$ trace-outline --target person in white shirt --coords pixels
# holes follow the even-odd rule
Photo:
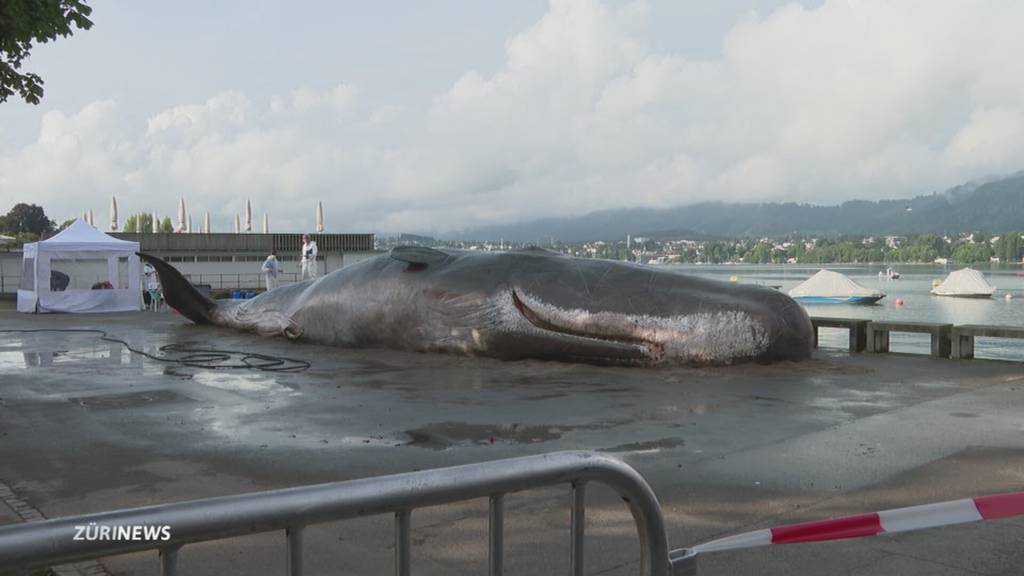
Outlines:
[[[276,251],[272,251],[270,255],[266,259],[262,265],[261,270],[265,277],[266,290],[269,291],[278,287],[278,276],[281,269],[276,257]]]
[[[303,234],[303,243],[300,263],[301,265],[302,279],[313,278],[317,278],[317,262],[316,260],[318,252],[316,242],[310,239],[310,234]]]
[[[154,267],[148,263],[145,263],[143,270],[146,282],[146,291],[144,294],[145,305],[153,309],[157,309],[162,299],[161,288],[158,275]]]

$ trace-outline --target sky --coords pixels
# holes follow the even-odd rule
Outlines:
[[[13,99],[0,105],[0,212],[23,200],[39,204],[58,222],[92,208],[98,226],[106,230],[111,195],[117,198],[121,216],[150,211],[176,219],[178,198],[184,198],[196,227],[208,210],[215,231],[228,231],[251,199],[254,230],[267,212],[271,231],[295,232],[312,229],[317,201],[323,202],[328,232],[455,234],[475,227],[624,207],[671,207],[707,200],[836,203],[846,200],[909,197],[1024,169],[1024,79],[1018,59],[1024,51],[1024,3],[1014,0],[820,0],[808,2],[671,0],[362,1],[246,2],[92,0],[94,28],[35,48],[24,68],[44,77],[46,94],[39,107]]]

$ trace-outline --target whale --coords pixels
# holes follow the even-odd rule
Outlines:
[[[686,274],[671,269],[609,260],[574,257],[540,248],[506,251],[447,250],[414,246],[401,246],[319,277],[276,288],[245,300],[215,300],[201,293],[175,268],[154,255],[139,253],[158,273],[165,301],[191,322],[227,327],[304,342],[355,348],[385,348],[421,352],[438,352],[512,360],[535,359],[624,366],[723,365],[744,362],[800,361],[812,356],[813,328],[805,310],[788,295],[769,287],[720,281]]]

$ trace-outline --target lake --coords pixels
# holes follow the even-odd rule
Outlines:
[[[978,324],[1024,326],[1024,278],[1015,275],[1023,269],[1019,266],[976,266],[997,289],[992,299],[972,299],[931,296],[932,280],[945,278],[948,273],[963,266],[899,264],[892,267],[901,274],[901,279],[889,280],[878,277],[879,271],[884,271],[887,265],[836,264],[825,266],[830,270],[843,273],[862,285],[883,291],[887,296],[876,305],[809,304],[805,306],[810,315],[864,319],[939,322],[957,324]],[[787,292],[821,269],[818,265],[740,265],[675,265],[671,266],[686,273],[728,281],[735,274],[738,282],[777,286]],[[975,357],[1011,360],[1024,360],[1024,340],[976,338]],[[929,336],[922,334],[892,333],[890,345],[893,352],[929,353]],[[847,348],[846,330],[822,328],[819,335],[819,344],[824,347]],[[901,307],[896,305],[897,297],[905,301]]]

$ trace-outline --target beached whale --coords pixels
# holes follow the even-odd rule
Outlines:
[[[723,282],[681,274],[667,269],[606,260],[575,258],[541,249],[501,252],[454,251],[415,247],[400,247],[318,278],[278,288],[245,301],[215,301],[198,292],[179,272],[157,257],[139,254],[157,270],[167,303],[194,322],[212,324],[330,345],[457,353],[508,359],[532,358],[607,364],[642,365],[675,364],[726,364],[748,359],[761,362],[810,358],[814,332],[805,310],[787,295],[767,287]]]

